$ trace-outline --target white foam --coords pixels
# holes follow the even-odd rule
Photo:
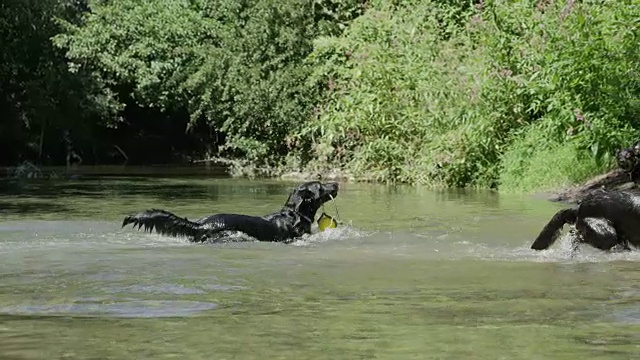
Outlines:
[[[313,229],[312,234],[303,236],[303,237],[291,243],[293,246],[307,246],[316,243],[322,243],[330,241],[336,241],[360,238],[370,235],[370,233],[356,229],[356,228],[349,224],[350,225],[342,225],[335,228],[330,228],[320,231],[317,228]]]
[[[640,261],[640,251],[613,251],[605,252],[594,248],[585,244],[581,244],[575,252],[572,243],[572,233],[566,233],[559,238],[549,249],[540,251],[532,250],[528,244],[515,247],[502,247],[488,246],[485,244],[469,244],[467,251],[467,255],[473,257],[488,260],[515,261],[546,262],[592,263],[597,262],[626,261]]]

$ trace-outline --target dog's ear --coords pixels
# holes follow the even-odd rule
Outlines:
[[[311,183],[306,183],[299,186],[294,189],[286,203],[287,206],[292,207],[297,210],[305,203],[314,202],[320,199],[322,187],[320,183],[316,182],[309,182]]]
[[[307,196],[311,199],[317,199],[319,198],[321,194],[320,195],[322,185],[321,184],[316,182],[306,187],[307,192]]]
[[[300,207],[305,201],[306,200],[310,198],[310,192],[305,188],[298,188],[294,190],[294,191],[290,196],[286,203],[288,206],[292,207],[297,210],[300,208]]]
[[[313,200],[318,197],[317,196],[318,190],[313,188],[307,188],[303,190],[300,193],[301,202],[308,202]]]
[[[295,196],[293,203],[294,209],[299,210],[300,206],[304,203],[305,199],[305,197],[301,196],[303,194],[298,193],[297,196]]]

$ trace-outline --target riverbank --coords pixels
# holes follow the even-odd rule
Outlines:
[[[620,190],[634,190],[639,188],[637,183],[632,182],[628,174],[626,174],[622,169],[616,169],[594,177],[585,182],[585,183],[554,191],[541,193],[551,201],[558,202],[563,202],[575,204],[582,200],[590,192],[597,189]]]
[[[73,166],[68,168],[64,166],[38,166],[28,163],[10,167],[0,167],[0,178],[12,177],[31,178],[51,178],[113,176],[136,176],[147,177],[170,176],[203,176],[230,177],[228,166],[221,164],[210,164],[178,165],[165,164],[161,165],[93,165]]]
[[[534,193],[535,196],[541,196],[553,202],[562,202],[572,204],[578,203],[589,193],[597,189],[622,190],[636,190],[640,189],[639,185],[631,181],[629,175],[620,169],[615,169],[606,173],[595,176],[586,181],[586,182],[559,189]],[[315,179],[330,181],[365,182],[374,182],[374,179],[366,179],[356,178],[347,172],[335,171],[324,173],[296,172],[290,172],[278,177],[283,180],[296,181],[305,181]]]
[[[202,176],[225,177],[245,177],[240,174],[232,172],[228,165],[220,163],[213,164],[207,163],[188,165],[157,165],[137,166],[115,165],[92,165],[67,168],[63,166],[53,166],[33,167],[31,174],[24,174],[26,178],[93,177],[98,176],[136,176],[151,177],[162,176]],[[541,196],[553,202],[576,203],[582,199],[590,192],[599,188],[621,190],[627,190],[640,189],[639,185],[629,180],[629,175],[620,169],[616,169],[596,176],[583,183],[555,190],[545,191],[535,193],[536,196]],[[292,171],[273,177],[284,181],[307,181],[314,180],[348,182],[376,182],[375,178],[357,177],[347,171],[332,170],[324,172]],[[20,166],[13,167],[0,167],[0,178],[11,177]]]

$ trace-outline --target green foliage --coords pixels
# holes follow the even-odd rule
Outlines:
[[[568,2],[495,0],[479,2],[472,7],[441,1],[371,1],[369,10],[352,24],[341,37],[320,38],[310,59],[315,65],[314,81],[330,83],[330,92],[320,114],[303,129],[300,136],[312,138],[318,158],[327,159],[331,165],[349,168],[361,174],[372,173],[384,180],[420,183],[442,183],[452,186],[498,186],[500,182],[511,189],[544,166],[553,167],[554,156],[586,164],[558,170],[556,180],[577,181],[609,166],[612,152],[633,139],[638,125],[638,35],[639,1],[600,1]],[[524,163],[514,160],[526,153],[528,157]],[[546,187],[545,181],[532,181]]]
[[[89,68],[101,79],[107,82],[131,87],[134,99],[141,105],[160,108],[166,111],[185,107],[191,115],[191,125],[204,124],[225,136],[222,154],[243,158],[252,163],[273,162],[290,150],[288,135],[299,128],[310,115],[318,90],[305,81],[310,69],[301,62],[312,49],[312,39],[319,34],[336,35],[349,19],[359,14],[361,1],[345,1],[266,0],[256,1],[216,0],[154,0],[148,1],[123,0],[94,2],[82,25],[68,25],[68,31],[56,38],[57,45],[66,48],[75,66]]]
[[[71,69],[86,69],[95,72],[96,77],[110,84],[132,88],[134,97],[140,104],[170,108],[180,101],[180,93],[174,92],[184,77],[201,58],[199,52],[200,42],[206,34],[207,28],[201,17],[188,1],[153,0],[155,1],[98,1],[91,3],[91,12],[84,14],[82,24],[64,23],[66,31],[54,37],[55,44],[67,51],[67,56],[72,60]]]
[[[314,81],[325,84],[329,91],[329,99],[316,120],[309,123],[302,136],[313,134],[326,153],[317,155],[334,161],[333,165],[350,167],[357,174],[372,173],[380,180],[412,181],[413,174],[407,166],[420,166],[412,163],[424,150],[415,143],[437,137],[433,130],[441,129],[442,121],[460,116],[460,107],[467,99],[459,89],[464,86],[468,73],[456,74],[449,71],[446,61],[462,63],[468,55],[447,53],[447,40],[442,40],[437,23],[450,8],[441,9],[434,4],[399,7],[383,2],[373,3],[371,9],[354,21],[341,38],[321,38],[316,43],[316,50],[309,59],[315,66]],[[429,84],[444,84],[448,82],[449,86],[441,88]],[[458,117],[458,123],[464,122]]]
[[[525,135],[517,138],[503,155],[502,160],[502,169],[499,180],[501,192],[517,192],[521,193],[542,190],[552,190],[572,185],[592,175],[606,170],[606,164],[598,161],[589,153],[581,150],[577,142],[552,142],[548,139],[544,129],[538,126],[531,126]]]
[[[610,163],[615,150],[632,142],[637,135],[638,123],[638,59],[640,54],[637,45],[639,7],[637,1],[624,4],[619,2],[603,1],[597,2],[554,4],[539,5],[531,26],[538,29],[527,46],[519,47],[531,60],[522,67],[525,77],[520,92],[527,101],[523,106],[528,106],[528,113],[535,115],[537,126],[526,130],[527,134],[539,132],[538,139],[530,144],[531,168],[519,178],[513,176],[517,171],[509,161],[505,161],[505,173],[501,182],[505,188],[516,187],[533,180],[535,172],[544,168],[534,163],[546,159],[548,168],[558,160],[557,176],[551,175],[557,172],[547,170],[545,175],[551,180],[576,182],[605,169]],[[514,153],[527,139],[525,134],[525,141],[518,140],[514,147]],[[541,183],[540,186],[554,185]]]
[[[189,129],[207,139],[216,138],[207,155],[229,157],[246,169],[266,168],[274,172],[288,166],[310,170],[344,169],[358,176],[384,181],[529,190],[579,181],[610,166],[614,150],[633,141],[640,126],[639,26],[640,0],[587,0],[583,1],[511,0],[386,0],[155,0],[33,1],[9,1],[0,5],[0,36],[5,44],[0,54],[0,102],[8,111],[10,121],[0,123],[0,139],[41,148],[44,137],[59,137],[60,129],[85,129],[86,134],[102,126],[117,126],[126,103],[146,116],[189,122]],[[143,122],[131,114],[126,123],[134,128]]]

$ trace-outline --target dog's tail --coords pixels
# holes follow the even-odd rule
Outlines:
[[[531,246],[531,249],[538,250],[543,250],[549,248],[557,239],[563,226],[566,224],[575,224],[577,217],[577,210],[572,208],[558,211],[545,226],[535,240]]]
[[[182,218],[172,213],[165,210],[155,209],[151,209],[135,214],[126,216],[123,221],[122,226],[123,227],[129,224],[133,224],[133,228],[138,227],[138,229],[144,227],[145,232],[151,232],[155,229],[157,233],[170,236],[185,236],[194,242],[203,242],[206,238],[206,229],[199,224],[188,220],[187,218]]]

